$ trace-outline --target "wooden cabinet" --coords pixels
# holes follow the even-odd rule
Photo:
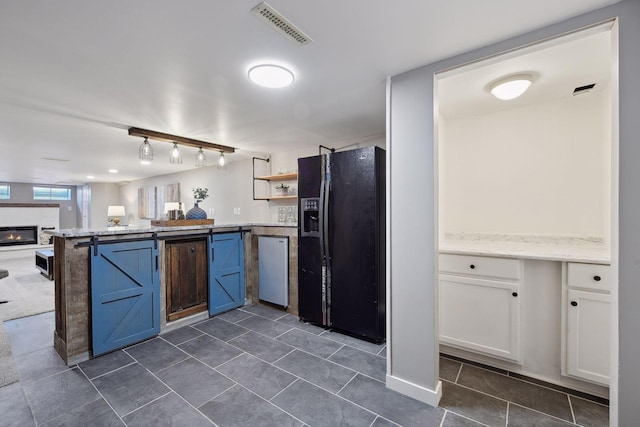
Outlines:
[[[208,255],[206,238],[202,238],[183,240],[167,240],[165,244],[167,315],[167,320],[172,321],[207,309],[208,293]]]
[[[443,254],[440,255],[439,318],[440,342],[455,347],[501,358],[507,360],[522,363],[521,338],[522,285],[521,280],[522,260]]]
[[[609,385],[610,375],[610,327],[611,323],[610,294],[610,267],[605,265],[574,263],[564,263],[563,268],[563,307],[562,311],[563,329],[563,337],[562,342],[563,358],[562,362],[563,374],[576,377],[600,384]]]

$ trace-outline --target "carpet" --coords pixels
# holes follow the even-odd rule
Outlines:
[[[55,306],[54,297],[54,282],[47,279],[35,268],[35,250],[24,253],[16,258],[0,259],[0,267],[9,271],[9,276],[0,280],[0,301],[9,301],[0,305],[0,387],[17,382],[19,378],[13,359],[8,338],[4,328],[3,322],[9,320],[38,314],[54,310]]]

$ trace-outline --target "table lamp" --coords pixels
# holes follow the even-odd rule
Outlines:
[[[124,216],[125,214],[125,207],[123,206],[108,206],[108,217],[113,217],[112,220],[115,226],[118,226],[120,221],[120,216]]]

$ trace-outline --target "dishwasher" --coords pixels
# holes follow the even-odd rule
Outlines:
[[[289,304],[289,237],[258,236],[258,276],[259,299],[263,301],[275,304],[286,308]]]

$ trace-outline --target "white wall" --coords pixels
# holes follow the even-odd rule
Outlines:
[[[596,236],[608,241],[609,235],[608,207],[610,203],[610,134],[605,136],[611,104],[603,97],[611,92],[600,89],[586,94],[568,97],[540,104],[469,117],[449,119],[439,141],[440,175],[440,227],[446,232],[510,233],[586,236]]]
[[[91,183],[89,185],[90,189],[91,203],[89,219],[89,228],[104,228],[108,226],[107,213],[109,205],[119,205],[121,204],[118,186],[112,183]],[[127,224],[128,222],[122,217],[122,224]],[[130,213],[130,209],[126,209],[126,213]]]
[[[127,216],[127,224],[148,225],[150,221],[138,218],[138,188],[180,183],[180,200],[187,210],[194,207],[193,188],[201,187],[208,188],[209,197],[198,205],[207,212],[209,218],[215,218],[216,224],[233,223],[251,221],[269,221],[268,202],[252,200],[252,170],[251,159],[228,162],[225,170],[219,170],[215,165],[182,172],[133,181],[120,187],[120,202],[125,205]],[[240,215],[234,215],[234,208],[240,208]]]

